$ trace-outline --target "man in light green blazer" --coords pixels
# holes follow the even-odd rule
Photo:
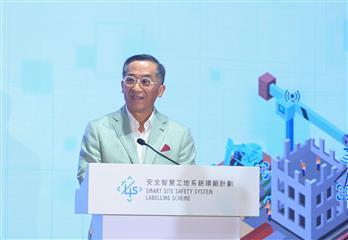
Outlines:
[[[149,149],[136,143],[137,138],[142,138],[155,149],[171,159],[181,164],[194,164],[196,155],[193,140],[189,129],[169,119],[155,109],[154,104],[157,98],[162,96],[165,90],[164,80],[165,74],[165,69],[163,65],[159,63],[157,59],[150,55],[143,54],[132,56],[126,60],[123,67],[123,81],[121,82],[122,92],[124,94],[125,104],[120,110],[90,122],[87,127],[83,138],[81,147],[77,177],[80,183],[83,181],[85,170],[89,162],[111,163],[156,164],[172,164],[170,161]]]

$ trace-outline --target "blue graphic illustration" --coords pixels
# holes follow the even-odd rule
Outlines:
[[[348,147],[346,147],[345,149],[344,147],[345,155],[342,157],[341,162],[343,162],[343,163],[348,165]]]
[[[315,145],[314,139],[310,138],[304,144],[295,144],[295,150],[290,151],[290,141],[287,139],[284,144],[284,155],[272,158],[272,189],[271,208],[273,209],[272,218],[274,220],[292,232],[306,239],[318,239],[342,224],[347,220],[347,216],[346,212],[347,206],[347,201],[336,201],[334,196],[338,194],[335,187],[336,176],[345,168],[339,163],[335,157],[335,152],[325,150],[325,140],[320,140],[319,145]],[[304,176],[301,173],[301,161],[306,164],[306,172]],[[341,187],[338,191],[342,192],[338,196],[343,199],[345,190]],[[318,171],[316,161],[319,155],[321,162],[320,167]]]
[[[279,156],[273,157],[269,162],[265,152],[263,161],[258,164],[262,178],[260,182],[260,206],[267,211],[262,211],[258,220],[252,219],[244,219],[246,223],[256,229],[243,238],[243,240],[256,239],[256,236],[261,239],[339,239],[346,239],[348,218],[347,217],[348,189],[348,176],[344,179],[348,169],[348,134],[338,128],[316,113],[309,107],[300,102],[300,91],[283,90],[276,85],[276,78],[267,72],[259,78],[259,96],[266,100],[276,98],[276,113],[285,120],[286,134],[284,144],[284,153]],[[344,145],[345,156],[338,160],[335,156],[335,151],[331,149],[325,150],[325,139],[320,139],[318,146],[312,137],[303,143],[294,144],[294,121],[297,114],[326,133]],[[268,164],[271,169],[268,173],[272,172],[270,177],[271,183],[271,192],[265,186],[263,177],[267,176]],[[230,146],[226,146],[227,150],[234,150]],[[268,230],[270,225],[274,230]]]
[[[300,101],[300,92],[297,90],[293,92],[288,90],[285,90],[285,95],[284,93],[285,100],[286,102],[290,102],[297,103]]]
[[[260,167],[260,174],[263,180],[268,180],[270,177],[270,173],[269,168],[270,166],[268,162],[262,161],[264,162],[260,162],[262,163],[255,165]]]
[[[266,196],[262,201],[262,202],[261,206],[264,207],[266,207],[264,206],[268,203],[266,202],[271,202],[271,196],[269,195],[270,196]]]
[[[337,193],[336,195],[336,199],[337,201],[341,201],[345,199],[347,202],[348,200],[348,185],[345,185],[345,186],[340,183],[339,182],[336,186]]]
[[[134,181],[133,177],[129,176],[126,180],[122,181],[121,185],[118,188],[117,186],[117,191],[121,193],[121,195],[125,195],[127,197],[127,201],[130,202],[133,200],[133,196],[134,196],[142,192],[142,187],[135,184],[135,179]]]
[[[232,139],[229,138],[227,141],[226,148],[224,163],[224,165],[229,166],[227,165],[240,166],[255,166],[259,164],[262,160],[263,154],[261,146],[257,144],[253,143],[251,143],[235,145]]]
[[[348,145],[348,134],[338,128],[324,118],[302,103],[293,101],[284,101],[285,96],[287,95],[286,92],[277,85],[276,84],[276,78],[269,73],[264,73],[259,79],[259,96],[267,101],[274,97],[276,100],[276,111],[278,115],[282,117],[285,121],[286,127],[286,139],[290,139],[290,150],[292,151],[294,148],[294,123],[295,113],[302,117],[322,130],[342,144],[347,147]],[[295,95],[292,98],[290,92],[289,99],[296,98]]]

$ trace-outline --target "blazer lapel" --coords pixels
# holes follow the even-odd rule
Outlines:
[[[168,118],[165,116],[156,111],[155,114],[151,131],[149,137],[148,142],[152,147],[158,151],[160,151],[160,147],[163,145],[164,141],[167,131],[167,127]],[[156,158],[159,157],[158,154],[151,150],[152,149],[147,148],[145,154],[144,163],[147,164],[153,164]]]
[[[125,106],[124,106],[112,116],[115,121],[113,127],[124,148],[128,154],[130,162],[134,164],[140,163],[137,156],[137,152],[135,144],[130,125],[127,113],[126,112]]]

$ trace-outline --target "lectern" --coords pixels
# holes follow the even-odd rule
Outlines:
[[[253,167],[170,165],[146,165],[99,163],[90,163],[87,168],[85,178],[75,195],[75,212],[79,214],[92,214],[92,239],[220,239],[239,239],[239,216],[259,216],[259,168]]]

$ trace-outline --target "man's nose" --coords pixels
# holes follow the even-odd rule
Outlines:
[[[133,90],[137,91],[138,90],[142,90],[142,88],[140,82],[141,81],[136,81],[135,85],[133,86]]]

